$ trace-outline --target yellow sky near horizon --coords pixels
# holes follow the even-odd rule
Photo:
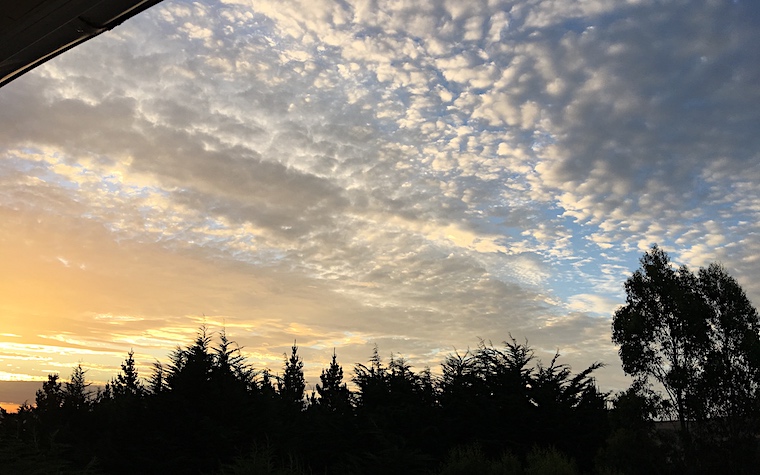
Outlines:
[[[1,408],[8,412],[17,412],[20,406],[20,404],[11,402],[0,402],[0,408]]]
[[[159,243],[149,243],[126,239],[120,241],[97,221],[27,209],[0,208],[0,258],[4,271],[0,276],[0,311],[4,317],[0,338],[0,380],[34,380],[42,383],[50,373],[58,373],[64,382],[78,363],[86,369],[88,381],[101,384],[116,376],[128,350],[134,349],[141,376],[148,377],[154,360],[164,361],[173,348],[190,344],[200,326],[206,324],[213,335],[225,326],[228,336],[237,342],[256,369],[270,368],[277,373],[292,341],[297,340],[308,380],[313,386],[336,346],[348,380],[354,363],[367,361],[374,343],[379,343],[383,357],[399,349],[395,341],[413,345],[402,354],[420,370],[426,363],[435,368],[455,345],[442,343],[439,353],[414,353],[414,338],[431,337],[423,333],[441,331],[440,325],[425,324],[394,310],[358,305],[345,290],[336,293],[326,282],[265,267],[252,266],[198,251],[168,250]],[[25,400],[33,404],[33,389],[22,396],[6,397],[0,387],[0,400],[12,411]],[[441,334],[452,341],[462,340],[462,331]],[[362,333],[351,316],[362,319]]]
[[[337,344],[351,344],[352,336],[335,323],[332,330],[314,330],[315,325],[330,324],[330,314],[346,306],[339,295],[332,295],[299,277],[243,265],[230,260],[208,258],[197,252],[168,251],[156,243],[118,242],[100,224],[83,219],[0,208],[0,259],[4,270],[0,275],[0,286],[3,290],[0,311],[4,317],[0,337],[0,374],[6,380],[44,380],[48,373],[59,372],[64,381],[79,362],[87,369],[89,380],[104,382],[115,376],[128,350],[133,347],[144,375],[154,360],[163,360],[174,347],[190,343],[201,325],[207,324],[212,333],[226,326],[229,337],[239,343],[257,366],[279,367],[285,347],[281,344],[296,339],[321,355],[312,365],[328,360],[328,349]]]

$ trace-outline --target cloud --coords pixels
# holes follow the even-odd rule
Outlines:
[[[570,310],[584,312],[601,316],[607,316],[613,314],[617,308],[621,305],[621,302],[602,295],[584,294],[572,295],[568,300]]]
[[[478,337],[502,341],[510,331],[548,348],[562,343],[578,362],[593,361],[592,353],[617,358],[609,340],[609,318],[640,253],[656,241],[691,266],[721,259],[757,299],[760,289],[750,277],[760,270],[752,237],[758,230],[757,83],[756,8],[745,3],[562,2],[253,2],[240,0],[214,5],[166,2],[4,87],[0,99],[0,208],[7,219],[0,230],[15,268],[49,270],[28,274],[29,290],[18,290],[33,300],[58,277],[68,290],[51,291],[50,302],[71,307],[60,324],[49,319],[54,305],[38,302],[35,320],[51,327],[32,337],[20,322],[7,330],[36,342],[77,337],[92,348],[112,339],[103,352],[120,351],[121,344],[140,344],[143,357],[151,357],[191,336],[204,317],[241,332],[237,338],[264,364],[275,364],[296,335],[309,355],[327,362],[332,345],[344,347],[350,362],[363,360],[373,341],[432,365],[446,349],[476,343]],[[32,318],[20,303],[4,312]]]

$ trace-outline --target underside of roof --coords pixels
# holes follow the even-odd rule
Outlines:
[[[111,29],[140,12],[160,2],[162,0],[28,0],[0,3],[0,87],[46,61],[103,32]]]

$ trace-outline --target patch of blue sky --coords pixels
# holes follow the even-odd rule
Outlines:
[[[573,18],[564,19],[559,25],[562,30],[577,33],[581,33],[585,31],[588,27],[593,26],[590,19],[586,17],[575,17]]]
[[[101,186],[109,192],[114,193],[121,192],[125,191],[121,178],[115,175],[111,174],[109,175],[105,175],[101,177]]]
[[[43,162],[40,160],[33,160],[26,157],[22,158],[16,155],[8,154],[2,157],[4,158],[0,162],[0,166],[26,174],[31,174],[37,170]]]
[[[371,40],[379,36],[384,36],[388,33],[380,26],[375,26],[363,25],[362,29],[358,31],[354,32],[354,38],[359,39],[367,39]]]
[[[567,230],[568,248],[572,250],[570,255],[559,257],[547,256],[547,261],[551,262],[552,273],[547,282],[549,287],[556,296],[565,301],[578,294],[592,294],[614,299],[621,299],[623,295],[623,284],[626,277],[624,269],[630,269],[630,274],[638,267],[639,251],[625,248],[620,246],[600,251],[599,246],[590,239],[591,234],[599,230],[595,226],[583,225],[568,217],[562,217],[562,224]],[[620,276],[615,272],[611,274],[611,270],[620,270]]]
[[[668,246],[674,249],[683,248],[683,244],[677,242],[680,238],[693,233],[721,233],[725,243],[735,242],[745,238],[733,232],[743,229],[747,223],[756,223],[757,216],[746,213],[739,212],[729,203],[713,202],[709,204],[701,203],[700,213],[691,218],[684,218],[681,224],[684,231],[676,235],[669,236],[663,243],[657,243],[664,247]],[[689,236],[688,241],[693,243],[695,236]],[[708,222],[713,226],[709,229],[705,227]]]
[[[202,222],[201,226],[207,229],[212,230],[222,230],[227,229],[230,227],[218,220],[211,218],[207,218]]]
[[[235,258],[244,262],[257,266],[265,267],[278,265],[280,262],[284,262],[289,256],[289,252],[279,249],[266,248],[268,249],[260,249],[255,252],[244,252],[238,251],[233,254]],[[295,269],[295,265],[291,265],[291,269]]]
[[[404,87],[395,89],[394,93],[395,99],[399,102],[406,108],[410,105],[414,94]]]
[[[539,152],[546,147],[556,144],[556,138],[552,134],[539,130],[534,130],[529,132],[530,136],[530,148],[535,152]]]
[[[706,215],[713,216],[712,211],[718,211],[721,209],[732,209],[727,203],[723,203],[720,205],[716,205],[714,200],[710,200],[713,184],[706,181],[696,173],[694,173],[691,189],[690,189],[688,194],[684,195],[686,202],[682,205],[687,209],[694,209],[701,208],[706,206]]]
[[[581,274],[576,270],[556,274],[545,282],[546,287],[554,297],[567,304],[569,309],[571,304],[579,298],[585,299],[588,295],[599,299],[623,304],[625,300],[624,283],[627,276],[623,276],[619,282],[602,282],[598,275],[590,274]],[[583,311],[598,317],[611,318],[613,312],[600,311],[589,308]],[[598,273],[598,268],[593,268],[595,264],[587,266]]]
[[[156,211],[149,207],[141,207],[143,218],[151,222],[153,229],[159,233],[153,238],[160,242],[170,243],[179,243],[184,242],[189,243],[194,247],[201,247],[219,257],[232,258],[250,263],[252,257],[257,253],[256,236],[249,233],[236,233],[226,224],[221,221],[211,218],[206,218],[194,223],[190,222],[177,226],[169,226],[166,220],[153,220],[151,215]],[[260,263],[260,259],[256,258],[255,262]]]
[[[620,248],[609,249],[600,253],[595,244],[587,241],[586,243],[574,243],[572,255],[561,259],[552,259],[552,266],[557,271],[554,275],[563,280],[570,280],[580,282],[586,281],[590,277],[598,278],[602,268],[611,266],[625,268],[630,268],[632,272],[638,265],[639,252]]]
[[[170,193],[162,188],[153,186],[144,186],[132,184],[125,183],[122,187],[123,192],[131,197],[140,198],[146,198],[157,195],[160,196],[165,197],[170,195]]]
[[[149,205],[140,205],[142,206],[138,206],[137,210],[140,215],[144,217],[146,217],[155,213],[157,209],[153,206]]]
[[[46,183],[71,191],[79,190],[80,186],[79,183],[68,178],[52,170],[49,164],[45,164],[47,165],[36,169],[34,175],[38,178]]]
[[[20,148],[21,152],[28,155],[44,155],[44,152],[40,149],[36,147],[32,147],[24,146]],[[51,155],[55,158],[60,158],[58,153],[56,152],[55,152]]]
[[[512,209],[506,204],[502,203],[502,199],[495,199],[488,203],[486,198],[485,200],[481,199],[479,206],[475,209],[476,213],[469,213],[472,217],[470,225],[475,229],[490,234],[499,234],[508,237],[518,238],[525,229],[521,224],[524,217],[524,210],[516,210]]]

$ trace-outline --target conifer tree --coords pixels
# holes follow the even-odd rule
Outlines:
[[[320,405],[329,411],[334,412],[346,412],[350,407],[350,392],[347,386],[343,381],[343,368],[337,362],[335,348],[329,368],[326,370],[322,370],[320,377],[321,384],[316,384],[316,390],[320,397],[318,401]]]
[[[179,391],[188,395],[200,395],[199,391],[203,391],[210,381],[214,366],[214,357],[210,351],[211,338],[207,333],[207,327],[202,325],[192,345],[185,348],[177,347],[170,356],[170,363],[167,370],[166,381],[167,386],[173,391]]]
[[[373,349],[373,353],[369,361],[369,366],[362,364],[356,364],[354,368],[354,373],[353,382],[358,386],[359,390],[356,396],[356,401],[358,405],[363,407],[370,406],[386,401],[388,389],[388,370],[384,367],[376,344]]]
[[[139,379],[139,376],[134,359],[134,351],[130,350],[126,359],[121,365],[122,371],[111,384],[111,388],[114,398],[127,397],[141,397],[145,392],[145,387]]]
[[[272,376],[270,369],[265,369],[261,371],[261,380],[258,386],[259,391],[262,396],[266,399],[273,399],[276,397],[277,393],[274,380],[280,379],[276,376]]]
[[[278,383],[278,388],[280,395],[285,402],[301,409],[304,405],[305,381],[303,370],[303,361],[297,353],[298,347],[294,341],[289,359],[285,354],[284,374]]]
[[[238,346],[227,338],[226,332],[223,328],[219,335],[220,341],[218,346],[214,348],[213,379],[224,387],[228,388],[234,386],[247,390],[254,386],[254,371],[247,363]]]
[[[166,389],[166,373],[162,363],[156,360],[153,364],[153,371],[150,378],[148,380],[148,389],[149,393],[153,395],[157,395],[163,393]]]
[[[64,383],[62,407],[76,411],[87,409],[90,403],[90,396],[87,389],[91,384],[86,382],[85,377],[86,372],[79,364],[73,371],[69,382]]]
[[[47,381],[43,383],[42,388],[36,391],[36,397],[35,401],[37,410],[43,413],[47,413],[58,410],[62,406],[64,393],[62,387],[58,374],[49,374]]]

